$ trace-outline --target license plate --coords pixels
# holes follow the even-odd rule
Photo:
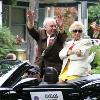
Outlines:
[[[63,97],[62,92],[60,91],[46,91],[44,92],[30,92],[31,96],[31,99],[34,100],[64,100]]]

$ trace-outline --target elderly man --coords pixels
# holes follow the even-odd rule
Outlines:
[[[56,18],[58,19],[51,18],[47,18],[45,19],[43,24],[43,28],[42,28],[38,30],[37,31],[34,27],[34,12],[30,11],[28,11],[27,14],[27,25],[29,32],[29,33],[33,38],[34,39],[37,41],[38,47],[38,51],[37,56],[35,62],[35,64],[39,65],[39,66],[41,69],[41,74],[43,74],[43,69],[46,67],[53,67],[57,69],[57,70],[59,74],[61,69],[62,63],[62,62],[59,57],[59,51],[62,49],[64,41],[65,41],[67,35],[65,33],[63,29],[63,19],[62,21],[61,17]],[[60,19],[59,20],[59,21],[56,20]],[[59,32],[58,30],[59,27]]]

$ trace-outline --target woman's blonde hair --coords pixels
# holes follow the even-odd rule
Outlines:
[[[76,28],[82,29],[82,33],[84,30],[84,26],[82,22],[80,21],[75,21],[69,28],[69,32],[71,32],[76,29],[78,29]]]

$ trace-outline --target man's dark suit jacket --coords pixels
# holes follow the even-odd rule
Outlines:
[[[56,32],[56,36],[55,41],[53,45],[47,48],[47,38],[46,31],[43,29],[42,28],[37,31],[33,28],[32,29],[28,29],[29,31],[29,33],[33,38],[34,39],[37,41],[38,47],[38,53],[36,57],[35,64],[39,65],[41,69],[42,68],[49,67],[53,67],[57,69],[58,73],[59,74],[61,70],[62,64],[62,62],[59,57],[59,53],[63,46],[64,41],[66,40],[66,36],[68,36],[64,33],[59,33],[61,32],[57,33]],[[42,52],[46,49],[44,57],[41,56]]]

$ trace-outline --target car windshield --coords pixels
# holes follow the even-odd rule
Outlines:
[[[10,70],[16,65],[20,63],[20,61],[16,60],[0,60],[0,77],[5,74]]]

